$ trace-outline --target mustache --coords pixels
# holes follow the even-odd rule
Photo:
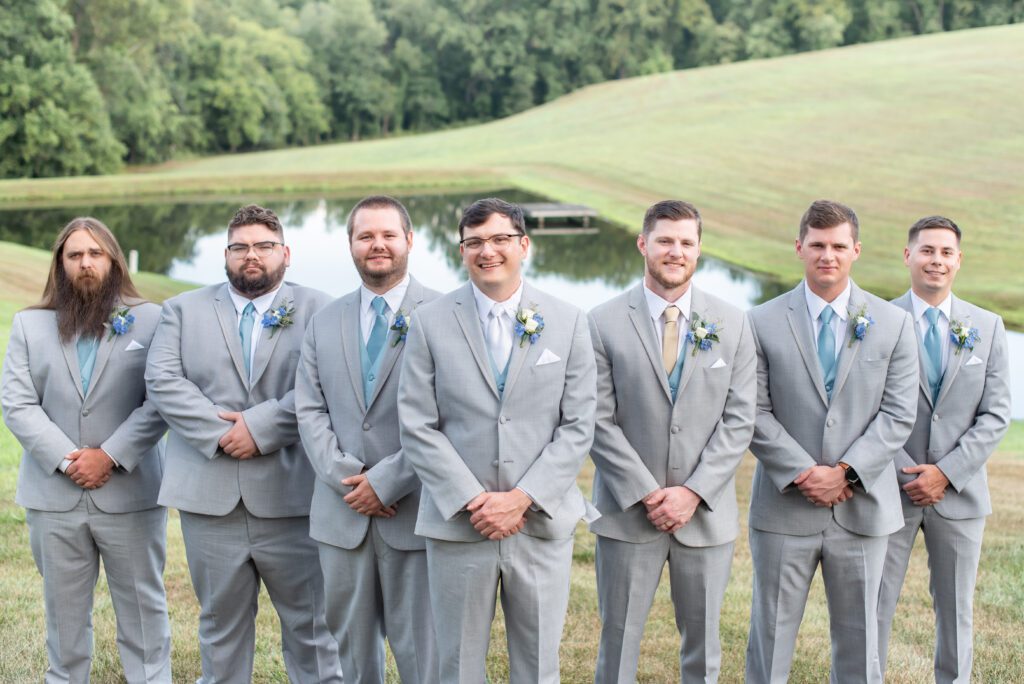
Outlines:
[[[104,324],[107,323],[121,291],[122,277],[119,271],[113,270],[104,278],[93,272],[84,272],[77,275],[72,279],[65,272],[60,271],[57,278],[56,315],[59,334],[62,342],[68,342],[77,337],[101,337],[105,331]],[[90,287],[83,287],[85,282],[100,284]]]

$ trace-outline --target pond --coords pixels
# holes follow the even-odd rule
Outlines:
[[[176,201],[0,210],[0,239],[49,250],[57,231],[74,216],[92,215],[109,225],[125,250],[138,250],[140,269],[203,284],[223,281],[225,226],[239,205],[253,201],[275,209],[282,221],[292,257],[287,279],[339,296],[358,288],[359,280],[350,257],[344,219],[357,198],[291,197],[247,197],[205,201]],[[538,287],[589,310],[639,281],[643,265],[635,246],[635,234],[597,220],[595,234],[534,234],[526,276]],[[449,291],[466,280],[457,249],[457,223],[460,210],[479,195],[437,194],[399,197],[409,210],[414,226],[414,242],[409,271],[428,286],[441,291]],[[793,283],[782,283],[709,258],[702,258],[695,280],[699,286],[745,309],[790,289]],[[1013,417],[1024,418],[1024,333],[1010,333]],[[542,199],[515,190],[490,193],[518,203],[538,201]]]

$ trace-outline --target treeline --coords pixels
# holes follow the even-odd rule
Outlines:
[[[1024,21],[1024,0],[473,0],[9,0],[0,0],[0,177],[33,177],[114,172],[124,163],[148,164],[186,155],[252,150],[435,129],[504,117],[599,81],[924,33]]]

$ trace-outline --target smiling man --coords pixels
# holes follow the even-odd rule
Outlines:
[[[909,435],[915,419],[918,364],[912,319],[906,312],[858,288],[849,275],[860,253],[858,218],[851,208],[837,202],[814,201],[802,218],[795,249],[804,266],[804,279],[794,290],[750,310],[758,362],[757,416],[751,450],[757,459],[749,519],[751,553],[754,566],[753,597],[745,679],[754,684],[788,681],[797,633],[812,578],[820,565],[827,595],[831,629],[833,682],[881,682],[877,650],[877,605],[888,535],[903,526],[894,460]]]
[[[879,605],[879,654],[884,676],[891,626],[917,531],[924,532],[936,625],[934,677],[939,684],[971,681],[973,597],[986,515],[992,513],[985,464],[1009,427],[1011,406],[1006,335],[1001,317],[957,298],[951,291],[962,261],[960,228],[948,218],[929,215],[910,227],[904,259],[910,273],[911,289],[893,302],[913,315],[921,363],[916,425],[904,449],[896,455],[897,475],[901,483],[904,526],[889,538]]]
[[[418,324],[419,306],[439,296],[407,274],[408,256],[414,242],[411,222],[405,206],[389,196],[370,196],[355,204],[347,221],[351,257],[363,283],[359,289],[331,303],[313,317],[306,332],[296,387],[296,408],[303,444],[317,474],[310,517],[310,535],[319,542],[319,554],[325,582],[327,623],[337,641],[346,684],[383,684],[385,677],[385,637],[390,643],[403,683],[428,684],[438,681],[437,657],[428,591],[424,590],[427,574],[425,540],[414,532],[420,497],[420,482],[404,454],[399,439],[397,389],[408,327]]]
[[[521,268],[530,248],[521,208],[495,198],[477,201],[464,211],[459,226],[461,254],[471,282],[420,308],[410,327],[398,398],[403,451],[424,484],[416,532],[426,537],[430,599],[436,627],[442,682],[483,682],[496,592],[500,594],[506,622],[511,683],[559,682],[558,650],[568,602],[574,526],[590,514],[575,480],[593,437],[595,374],[593,351],[583,312],[524,283]]]
[[[170,427],[160,503],[179,509],[190,573],[200,607],[199,639],[202,664],[201,684],[252,681],[257,603],[261,581],[265,584],[280,618],[285,667],[292,682],[341,682],[337,647],[325,623],[323,585],[315,543],[309,538],[309,516],[314,474],[300,442],[295,414],[294,385],[302,339],[307,322],[330,298],[322,292],[283,282],[290,255],[278,217],[271,211],[253,204],[239,209],[228,226],[225,265],[228,282],[174,296],[165,303],[149,357],[146,379],[152,399]]]
[[[668,564],[676,622],[681,634],[680,665],[682,682],[716,682],[720,669],[719,613],[727,585],[739,522],[734,475],[753,433],[756,396],[756,361],[750,328],[742,311],[692,285],[700,253],[703,221],[695,205],[671,199],[649,207],[636,243],[645,263],[643,283],[590,312],[590,325],[597,363],[598,404],[594,445],[591,452],[596,468],[593,501],[603,516],[590,527],[597,534],[596,569],[602,628],[595,683],[635,683],[643,631],[664,566]]]

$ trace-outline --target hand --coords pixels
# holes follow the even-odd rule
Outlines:
[[[692,518],[702,498],[686,486],[675,486],[659,489],[646,497],[643,502],[648,511],[647,516],[651,523],[661,531],[668,533],[673,533],[687,524]]]
[[[259,450],[248,429],[241,412],[218,412],[218,417],[227,421],[233,421],[234,425],[220,438],[219,445],[229,456],[241,460],[249,459],[259,455]]]
[[[483,492],[468,503],[466,509],[472,513],[470,520],[476,530],[483,536],[491,540],[499,540],[519,532],[525,524],[525,513],[533,501],[520,489],[513,489],[508,492]]]
[[[384,506],[380,500],[365,474],[365,473],[342,479],[341,484],[353,487],[353,490],[343,497],[352,510],[363,515],[389,518],[394,516],[397,506]]]
[[[923,464],[910,467],[902,467],[902,472],[908,474],[918,474],[917,478],[902,487],[916,506],[929,506],[941,501],[944,497],[946,488],[949,484],[949,480],[937,466],[932,464]]]
[[[817,506],[829,507],[847,500],[853,496],[853,490],[847,483],[845,470],[839,466],[830,466],[818,465],[807,469],[798,475],[793,483],[799,488],[806,499]]]
[[[85,448],[74,451],[66,456],[72,462],[65,471],[66,475],[82,488],[91,490],[99,488],[109,480],[114,466],[113,460],[101,448]]]

